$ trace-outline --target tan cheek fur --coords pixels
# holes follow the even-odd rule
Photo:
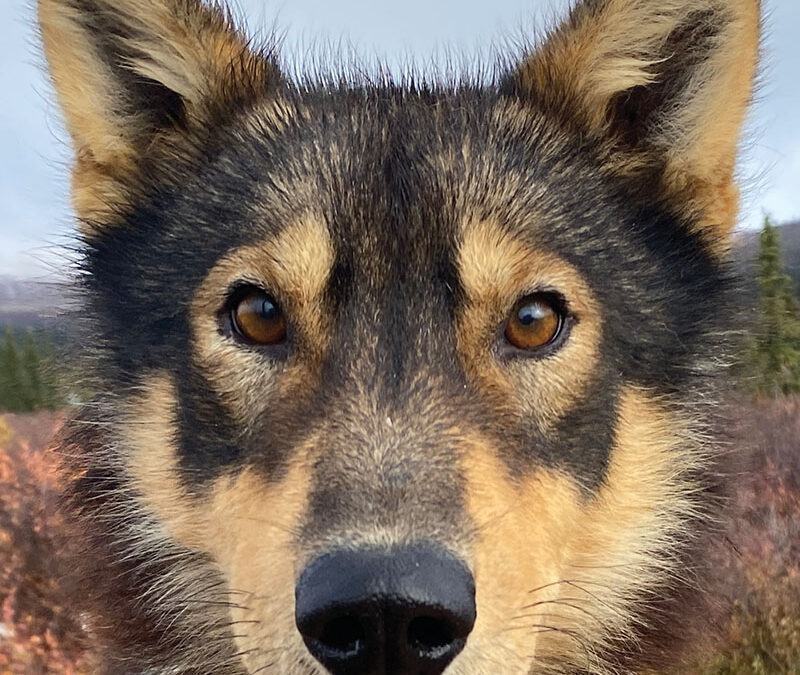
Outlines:
[[[604,644],[631,634],[636,599],[645,590],[680,572],[670,560],[671,547],[687,513],[694,512],[692,493],[697,487],[688,474],[703,457],[698,441],[674,415],[644,391],[631,386],[621,396],[619,422],[607,477],[596,496],[586,498],[568,476],[543,468],[515,481],[494,451],[478,444],[467,453],[464,462],[469,512],[475,524],[474,565],[477,586],[478,622],[463,654],[456,660],[455,675],[492,672],[493,664],[503,663],[503,673],[527,673],[533,665],[542,673],[572,672],[578,669],[607,674],[600,655]]]
[[[315,667],[294,624],[294,586],[299,562],[295,534],[305,511],[310,482],[311,445],[297,450],[283,479],[271,484],[250,469],[234,475],[222,475],[198,497],[187,494],[179,479],[177,452],[172,441],[175,427],[174,384],[165,376],[153,381],[141,398],[130,405],[130,412],[136,421],[130,424],[124,443],[128,449],[126,471],[144,509],[155,518],[163,532],[153,534],[208,554],[222,573],[226,583],[233,633],[244,664],[251,673],[272,663],[271,672],[307,674],[322,671]]]
[[[540,470],[514,481],[495,451],[475,441],[463,458],[468,510],[475,525],[470,554],[477,585],[478,620],[467,647],[453,664],[453,675],[479,675],[502,663],[504,673],[527,673],[533,662],[545,672],[562,672],[563,663],[604,673],[598,654],[605,641],[630,633],[633,601],[646,588],[676,572],[669,562],[669,548],[685,514],[692,511],[694,486],[686,475],[702,457],[696,441],[675,416],[641,390],[629,388],[622,397],[617,433],[607,478],[597,495],[585,501],[572,479],[553,470]],[[122,440],[128,450],[126,471],[142,505],[162,530],[151,534],[208,553],[222,572],[230,590],[231,620],[236,623],[237,646],[251,672],[270,661],[283,674],[314,672],[293,620],[293,590],[299,562],[295,533],[305,509],[314,454],[312,442],[297,451],[284,478],[272,484],[250,471],[220,477],[204,496],[192,497],[181,487],[174,444],[175,403],[173,383],[165,376],[153,380],[138,400],[129,403],[132,420]]]
[[[508,477],[508,468],[494,452],[478,446],[468,452],[464,463],[468,511],[476,525],[472,566],[476,584],[477,621],[464,652],[455,663],[456,673],[467,675],[492,672],[501,663],[504,675],[528,673],[542,630],[537,625],[547,621],[532,620],[530,610],[526,609],[535,587],[559,578],[565,564],[566,551],[559,544],[573,539],[580,512],[578,490],[570,479],[553,471],[540,470],[521,484],[516,484]],[[552,598],[558,594],[557,586],[542,589],[539,597]]]
[[[542,429],[547,429],[569,409],[588,387],[595,367],[602,326],[599,308],[587,284],[571,265],[553,255],[534,250],[492,222],[481,221],[465,224],[458,258],[459,274],[469,300],[457,322],[458,346],[466,369],[484,390],[508,401],[527,416],[538,420]],[[542,288],[556,290],[564,295],[577,319],[566,342],[558,352],[543,360],[519,359],[500,364],[492,352],[497,327],[506,319],[516,300],[528,293]]]
[[[326,226],[318,219],[310,215],[288,226],[274,239],[234,251],[216,265],[201,285],[193,302],[191,314],[195,351],[195,360],[220,396],[229,413],[245,427],[263,409],[264,393],[279,386],[285,394],[303,392],[316,375],[316,370],[325,351],[327,328],[322,297],[333,260],[333,249]],[[220,333],[218,314],[225,302],[230,284],[240,280],[265,286],[278,300],[295,332],[296,348],[304,353],[302,358],[292,359],[285,365],[277,364],[256,351],[235,343],[233,339]],[[274,374],[282,368],[280,386],[273,382]]]

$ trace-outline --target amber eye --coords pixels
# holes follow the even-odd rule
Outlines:
[[[252,289],[245,292],[234,304],[231,311],[231,318],[233,326],[236,332],[247,341],[261,345],[273,345],[283,342],[286,338],[286,321],[282,312],[273,299],[263,291],[256,289]]]
[[[505,333],[507,341],[519,349],[528,350],[533,350],[551,343],[559,335],[563,320],[562,315],[554,303],[554,299],[545,294],[533,294],[523,298],[516,303],[506,324]]]

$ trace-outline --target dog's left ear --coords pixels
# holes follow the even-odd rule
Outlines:
[[[567,20],[515,72],[513,80],[517,93],[532,98],[567,124],[609,146],[622,172],[644,167],[662,169],[664,196],[678,207],[692,210],[694,220],[713,239],[724,240],[735,223],[739,194],[733,176],[742,126],[752,94],[758,54],[760,27],[760,0],[584,0],[575,6]]]

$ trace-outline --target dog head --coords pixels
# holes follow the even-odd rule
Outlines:
[[[733,168],[758,53],[758,0],[586,0],[539,46],[491,83],[371,82],[349,77],[302,85],[285,79],[271,50],[256,50],[221,9],[190,0],[38,0],[44,46],[75,149],[73,194],[85,247],[86,279],[107,432],[88,458],[76,493],[82,519],[96,529],[102,561],[127,587],[94,628],[119,658],[183,672],[368,673],[604,673],[659,659],[659,638],[668,632],[692,574],[691,551],[711,487],[708,407],[722,384],[730,289],[724,255],[738,204]]]

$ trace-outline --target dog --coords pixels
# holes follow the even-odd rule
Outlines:
[[[431,675],[644,673],[669,668],[701,605],[702,549],[720,503],[720,445],[716,438],[735,339],[735,288],[727,254],[738,207],[736,152],[757,69],[760,27],[759,0],[581,0],[538,45],[504,57],[494,77],[372,76],[348,70],[303,79],[284,76],[276,45],[255,46],[223,7],[194,0],[37,0],[43,47],[75,154],[71,188],[81,244],[80,280],[89,330],[86,368],[97,395],[69,424],[59,446],[70,483],[63,500],[73,528],[75,607],[86,619],[99,674]]]

